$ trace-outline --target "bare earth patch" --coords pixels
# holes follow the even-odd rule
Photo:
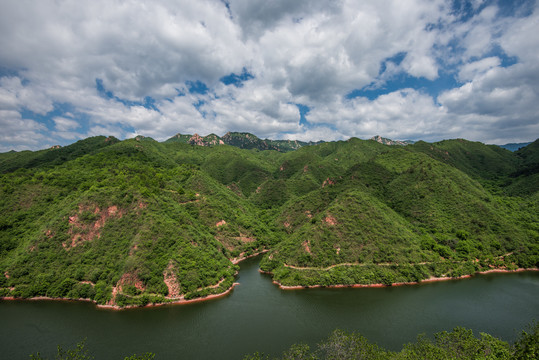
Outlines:
[[[168,293],[167,298],[175,298],[179,297],[180,291],[180,285],[177,279],[175,272],[175,267],[171,259],[166,269],[164,270],[163,274],[165,283],[168,289]]]
[[[222,283],[227,279],[223,278],[216,283],[217,284],[211,285],[204,287],[197,288],[197,291],[201,291],[207,289],[213,289],[218,288],[221,284]]]
[[[326,186],[332,185],[336,184],[336,181],[332,179],[328,178],[323,182],[322,187],[323,189]]]
[[[223,225],[226,225],[226,221],[224,220],[222,220],[218,222],[214,225],[217,227],[219,227]]]
[[[79,205],[79,211],[74,215],[69,217],[69,226],[68,234],[71,235],[71,243],[63,243],[62,246],[66,249],[75,247],[81,243],[92,240],[101,236],[101,229],[109,218],[114,217],[121,218],[123,214],[123,210],[119,210],[117,206],[111,206],[105,209],[101,209],[96,206],[92,213],[97,216],[97,220],[90,223],[85,223],[80,219],[80,215],[85,211],[90,211],[90,207],[88,206]]]
[[[323,221],[327,224],[331,226],[335,226],[338,223],[336,219],[331,215],[327,215],[324,219]]]
[[[116,285],[117,290],[122,293],[124,285],[125,286],[133,286],[139,290],[144,292],[145,288],[144,283],[138,277],[135,273],[124,273]]]
[[[312,254],[312,253],[309,246],[310,244],[311,243],[307,240],[303,242],[302,245],[307,253]]]

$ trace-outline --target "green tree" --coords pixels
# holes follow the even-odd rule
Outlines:
[[[377,345],[371,343],[364,337],[358,333],[349,334],[342,330],[335,330],[330,337],[319,345],[319,351],[322,356],[320,358],[331,360],[345,360],[374,359],[389,359],[388,353],[387,353]]]
[[[83,340],[74,347],[76,348],[64,350],[59,344],[57,348],[57,353],[54,360],[90,360],[95,359],[87,353],[89,352],[85,347],[85,340]],[[31,360],[47,360],[40,356],[39,352],[36,354],[29,355]]]
[[[514,359],[530,360],[539,358],[539,323],[536,322],[530,326],[530,330],[526,331],[522,331],[521,335],[514,345]]]

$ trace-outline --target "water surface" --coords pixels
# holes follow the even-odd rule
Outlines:
[[[54,357],[57,345],[71,347],[86,337],[86,346],[97,359],[121,359],[134,353],[155,352],[157,359],[241,359],[245,354],[257,351],[272,355],[279,355],[293,343],[304,342],[314,346],[337,328],[360,332],[370,340],[388,349],[400,350],[403,343],[414,341],[418,333],[430,334],[460,326],[473,329],[475,333],[486,332],[508,341],[514,341],[520,332],[534,319],[539,320],[539,272],[480,275],[469,279],[390,288],[281,290],[271,283],[270,277],[257,272],[259,259],[249,259],[242,263],[237,280],[240,284],[227,297],[200,303],[118,311],[98,309],[91,303],[44,301],[0,301],[0,359],[28,359],[29,354],[39,352],[43,356]]]

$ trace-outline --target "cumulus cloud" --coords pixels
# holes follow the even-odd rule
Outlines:
[[[475,77],[482,74],[495,67],[497,67],[502,63],[498,57],[488,57],[483,59],[465,64],[460,69],[458,76],[460,81],[466,81],[471,80]]]
[[[0,133],[0,152],[5,152],[13,150],[24,150],[29,148],[27,147],[36,147],[46,143],[46,138],[42,132],[46,130],[46,127],[36,121],[22,118],[19,112],[12,110],[0,110],[0,127],[2,130]]]
[[[469,128],[474,129],[475,136],[484,141],[496,143],[518,141],[525,139],[533,140],[533,136],[539,133],[539,67],[538,63],[539,55],[535,50],[539,49],[539,40],[533,36],[529,36],[530,31],[539,31],[539,14],[536,7],[534,12],[529,16],[517,19],[500,35],[496,41],[508,55],[519,57],[519,62],[510,66],[503,67],[499,58],[495,57],[489,57],[465,64],[460,69],[459,78],[466,82],[461,86],[446,91],[440,94],[438,101],[450,112],[466,123]],[[505,18],[503,22],[508,23]]]
[[[335,140],[352,136],[367,137],[378,134],[390,137],[435,140],[452,137],[464,137],[484,141],[525,141],[537,130],[539,69],[539,39],[529,35],[539,32],[538,5],[530,1],[514,5],[514,11],[503,13],[495,1],[474,0],[461,7],[442,0],[383,1],[321,0],[308,1],[216,0],[105,1],[101,0],[29,1],[3,1],[0,5],[0,112],[3,133],[2,149],[11,146],[37,148],[99,134],[123,138],[140,134],[163,140],[178,132],[207,134],[231,131],[250,131],[261,137]],[[219,80],[231,74],[249,74],[238,84],[224,84]],[[308,107],[307,123],[301,123],[297,103]],[[377,90],[377,96],[363,96],[360,91]],[[361,96],[350,99],[346,95],[358,90]],[[196,92],[191,85],[201,84]]]
[[[315,123],[325,123],[329,117],[339,118],[335,123],[336,128],[349,137],[369,138],[375,135],[380,134],[398,139],[417,139],[434,140],[441,129],[447,128],[446,120],[449,118],[446,109],[436,104],[430,96],[412,89],[403,89],[398,91],[383,95],[372,101],[366,98],[360,97],[351,100],[347,100],[319,108],[312,109],[308,117],[309,121]]]

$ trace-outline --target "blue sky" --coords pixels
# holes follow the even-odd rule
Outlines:
[[[381,135],[388,138],[434,141],[456,137],[496,144],[532,141],[539,136],[539,36],[539,6],[534,0],[502,1],[485,0],[431,1],[272,0],[208,0],[106,1],[66,0],[18,1],[0,0],[0,152],[64,145],[93,135],[112,135],[122,139],[140,134],[163,141],[177,133],[223,134],[229,131],[248,131],[262,138],[312,140],[332,140]]]

